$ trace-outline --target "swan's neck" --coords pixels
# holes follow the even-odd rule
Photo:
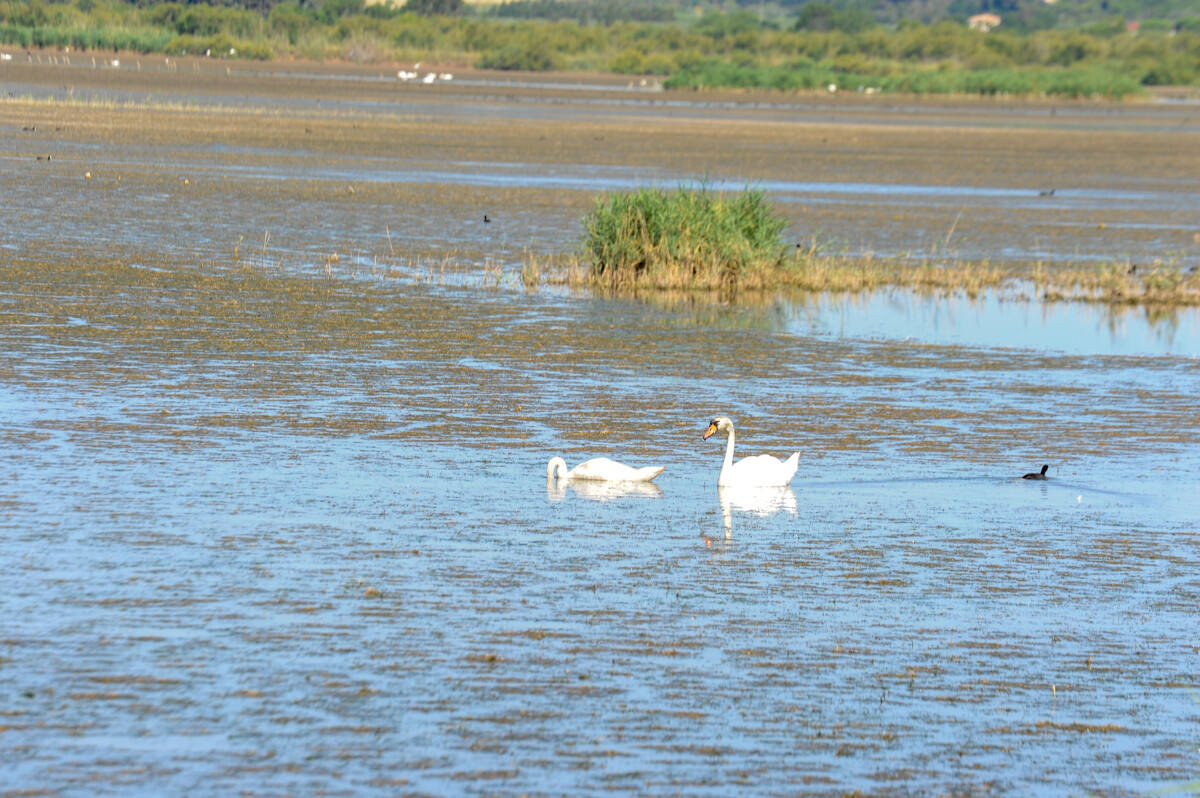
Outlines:
[[[733,466],[734,458],[735,436],[734,428],[730,427],[728,433],[727,446],[724,459],[723,470],[729,469]]]
[[[568,470],[564,459],[560,457],[554,457],[549,462],[547,472],[547,479],[550,480],[566,477]]]

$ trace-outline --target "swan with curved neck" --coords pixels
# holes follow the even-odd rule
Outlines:
[[[568,469],[564,458],[556,456],[550,459],[547,468],[547,480],[552,481],[556,479],[567,480],[585,480],[615,482],[649,482],[664,471],[665,467],[650,467],[636,468],[605,458],[594,458],[581,463],[572,469]]]
[[[712,420],[702,437],[706,440],[717,432],[727,433],[727,445],[723,464],[718,480],[718,486],[768,487],[787,486],[798,470],[799,452],[795,452],[785,461],[769,455],[750,456],[734,462],[735,432],[732,420],[727,417],[717,417]]]

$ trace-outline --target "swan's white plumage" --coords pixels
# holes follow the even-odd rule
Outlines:
[[[798,470],[799,452],[795,452],[786,460],[781,460],[769,455],[750,456],[734,463],[735,433],[732,420],[727,417],[718,417],[712,421],[703,436],[705,440],[718,431],[726,433],[728,438],[724,461],[718,480],[718,486],[759,487],[787,486]]]
[[[590,459],[568,470],[565,460],[560,457],[553,457],[549,462],[547,468],[547,480],[557,479],[605,481],[614,482],[647,482],[652,480],[664,471],[666,467],[651,467],[635,468],[603,457]]]

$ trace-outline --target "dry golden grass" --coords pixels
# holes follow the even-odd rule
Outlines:
[[[1051,301],[1078,301],[1170,307],[1200,305],[1200,270],[1186,270],[1175,264],[1160,261],[1144,267],[1122,262],[1093,265],[1004,264],[991,262],[939,261],[910,262],[864,255],[826,255],[812,248],[798,251],[774,269],[753,269],[741,274],[736,285],[694,279],[689,269],[662,270],[633,279],[613,280],[611,274],[597,274],[581,256],[552,257],[527,254],[521,273],[522,283],[531,290],[542,284],[588,289],[611,295],[644,295],[648,293],[720,293],[729,298],[783,289],[808,292],[853,293],[895,287],[930,293],[960,293],[973,297],[987,290],[1009,290]]]
[[[1124,262],[1120,262],[1080,268],[1067,267],[1047,268],[1039,265],[1034,271],[1033,280],[1043,298],[1053,300],[1078,299],[1115,303],[1157,305],[1200,305],[1200,271],[1193,269],[1186,271],[1174,264],[1156,261],[1146,267]]]

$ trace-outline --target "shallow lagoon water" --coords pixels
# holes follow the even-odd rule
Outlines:
[[[1025,296],[995,290],[972,297],[961,295],[923,295],[901,290],[884,290],[855,295],[811,297],[789,303],[787,329],[795,334],[828,335],[853,339],[906,340],[928,344],[1018,348],[1083,355],[1147,355],[1170,354],[1194,358],[1200,356],[1200,310],[1183,308],[1164,313],[1145,308],[1085,303],[1048,303],[1029,298],[1037,293],[1031,289]]]
[[[294,279],[233,276],[189,309],[153,309],[100,324],[5,329],[3,521],[5,733],[10,785],[65,794],[351,792],[358,794],[698,793],[1029,792],[1131,794],[1195,779],[1197,559],[1194,360],[1103,358],[817,338],[758,329],[733,319],[592,300],[374,281],[321,281],[311,305],[345,320],[324,331],[296,316]],[[715,486],[722,445],[699,441],[707,415],[735,414],[743,452],[802,450],[801,474],[787,491],[724,495]],[[558,452],[573,462],[598,452],[669,468],[650,491],[545,484],[545,459]],[[247,332],[219,309],[223,297],[238,296],[256,325]],[[288,339],[287,348],[234,343],[247,333]],[[1053,465],[1045,484],[1017,479],[1044,459]],[[431,325],[409,342],[411,317]],[[713,364],[711,351],[741,353]]]
[[[1200,773],[1195,607],[1200,596],[1200,424],[1194,317],[1181,313],[1166,344],[1157,320],[1130,337],[1093,307],[876,295],[741,305],[651,304],[521,289],[513,276],[441,275],[380,259],[377,233],[396,218],[389,194],[283,180],[232,179],[190,195],[150,166],[83,194],[70,166],[53,192],[9,172],[5,182],[28,203],[4,208],[0,341],[0,647],[0,749],[5,789],[70,795],[335,793],[360,795],[683,794],[1136,794],[1192,791]],[[742,454],[802,452],[800,474],[787,491],[723,493],[715,487],[724,443],[699,437],[714,414],[734,416]],[[545,483],[545,462],[555,453],[574,463],[597,454],[669,468],[650,489],[624,491]],[[436,213],[473,194],[429,198],[431,237],[454,241],[456,217]],[[273,231],[261,257],[247,240],[239,260],[211,256],[259,226]],[[331,238],[367,253],[324,262]],[[1019,479],[1049,462],[1048,482]],[[94,253],[75,243],[102,238]]]

